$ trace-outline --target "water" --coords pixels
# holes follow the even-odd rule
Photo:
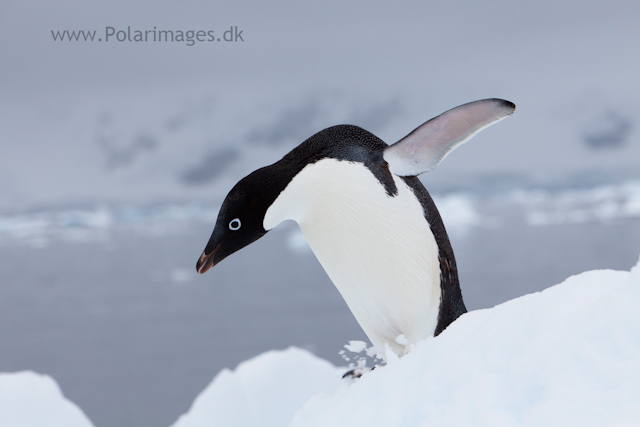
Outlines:
[[[350,340],[367,340],[341,298],[310,251],[291,250],[291,235],[295,226],[288,223],[232,256],[203,276],[195,274],[195,263],[209,237],[213,222],[193,221],[166,232],[141,231],[135,227],[112,227],[97,238],[70,239],[54,235],[46,239],[6,243],[0,246],[0,371],[33,370],[51,375],[57,380],[66,396],[82,408],[97,426],[168,426],[187,410],[195,397],[222,368],[234,368],[240,362],[267,350],[294,345],[307,348],[337,364],[343,363],[337,352]],[[533,226],[519,204],[487,203],[478,205],[481,220],[473,226],[450,229],[450,236],[456,254],[464,297],[469,309],[485,308],[557,284],[568,276],[592,269],[605,268],[627,270],[636,263],[640,252],[640,217]]]

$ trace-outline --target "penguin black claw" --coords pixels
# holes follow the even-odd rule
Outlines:
[[[352,369],[344,374],[342,377],[342,379],[350,378],[357,379],[362,377],[365,373],[373,371],[376,367],[377,366],[375,366],[370,369],[368,371],[366,367],[360,367]]]
[[[351,378],[356,379],[361,377],[362,375],[362,373],[356,373],[356,371],[357,370],[353,369],[344,374],[342,377],[342,379]]]

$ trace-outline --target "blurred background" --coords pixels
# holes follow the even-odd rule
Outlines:
[[[195,264],[210,235],[222,198],[242,176],[277,160],[309,136],[340,122],[359,125],[392,144],[432,117],[452,107],[481,98],[498,97],[515,102],[517,112],[455,151],[434,171],[420,177],[439,205],[456,254],[464,297],[469,309],[485,308],[553,285],[573,274],[597,268],[630,269],[640,253],[640,4],[636,0],[511,2],[507,1],[294,2],[218,1],[152,2],[2,1],[0,13],[0,371],[32,370],[53,375],[68,398],[80,405],[97,426],[159,426],[172,424],[216,374],[264,351],[297,345],[339,364],[341,347],[351,339],[367,339],[293,223],[284,223],[261,240],[232,256],[203,276],[196,275]],[[107,26],[120,31],[210,31],[223,40],[196,42],[106,41]],[[65,31],[95,31],[94,41],[53,39]],[[224,41],[226,30],[235,31],[233,43]]]

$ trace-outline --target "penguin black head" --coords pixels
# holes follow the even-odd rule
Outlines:
[[[344,161],[360,163],[371,171],[385,188],[390,198],[396,194],[391,174],[401,177],[413,177],[433,169],[455,148],[467,141],[484,128],[503,119],[514,112],[516,106],[511,102],[499,99],[484,99],[454,108],[424,123],[404,138],[390,146],[372,134],[356,126],[346,125],[333,126],[317,133],[274,164],[257,170],[238,182],[226,197],[220,210],[217,221],[209,241],[196,266],[198,272],[202,274],[231,254],[256,241],[268,232],[264,227],[265,216],[269,208],[296,175],[307,165],[328,158]]]
[[[329,157],[347,160],[364,162],[370,155],[382,162],[381,153],[377,157],[372,154],[387,145],[372,134],[356,126],[348,125],[339,125],[322,130],[305,141],[276,163],[257,170],[244,178],[236,184],[226,197],[220,210],[213,232],[207,245],[196,265],[197,271],[202,274],[233,253],[254,242],[267,233],[263,225],[266,212],[296,174],[308,164]]]
[[[277,177],[267,168],[262,168],[252,173],[237,183],[229,193],[222,204],[213,232],[205,249],[197,263],[196,268],[199,273],[203,274],[228,256],[259,239],[269,231],[264,229],[263,222],[266,211],[276,198],[279,192],[269,190],[273,188],[273,183],[277,183]]]

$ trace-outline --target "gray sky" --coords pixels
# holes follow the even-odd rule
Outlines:
[[[392,144],[427,119],[459,104],[487,97],[501,97],[517,103],[516,115],[487,130],[447,158],[440,167],[422,180],[435,191],[491,186],[500,181],[508,186],[592,184],[639,177],[640,53],[636,42],[640,37],[638,1],[568,1],[396,2],[392,4],[364,2],[214,2],[196,1],[176,3],[140,2],[3,2],[0,6],[0,148],[0,210],[18,210],[43,205],[105,201],[149,202],[174,199],[197,200],[223,195],[236,180],[265,163],[275,161],[305,138],[327,126],[340,123],[359,124]],[[244,42],[156,43],[116,42],[54,42],[50,31],[91,30],[103,38],[107,27],[124,30],[212,30],[219,35],[233,25],[241,29]],[[207,161],[222,171],[207,173]]]

